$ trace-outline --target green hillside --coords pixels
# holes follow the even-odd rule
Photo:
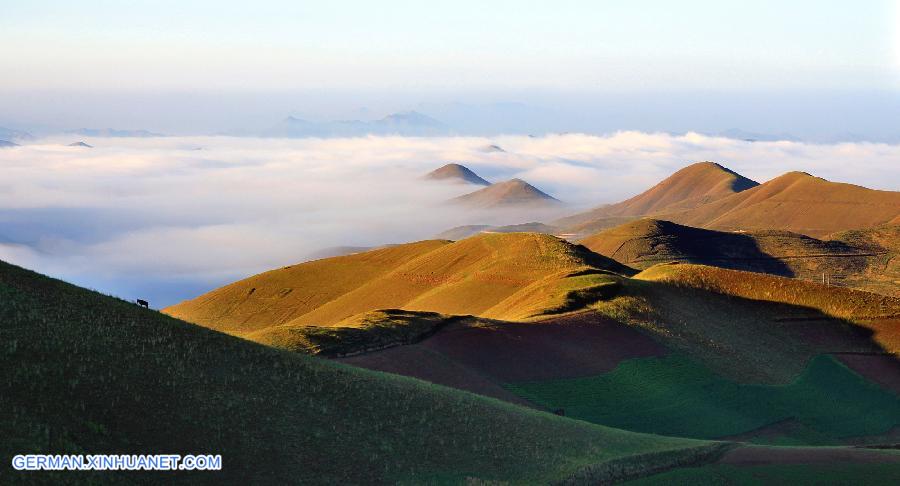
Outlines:
[[[600,479],[694,462],[720,446],[704,442],[639,434],[593,425],[406,378],[372,372],[298,354],[273,349],[193,325],[0,262],[0,330],[4,335],[0,361],[5,376],[0,382],[0,452],[7,465],[13,453],[221,453],[224,471],[179,475],[140,473],[95,474],[19,473],[0,467],[0,483],[35,482],[133,483],[180,480],[189,483],[370,484],[397,482],[420,483],[435,480],[458,483],[469,477],[535,483],[559,481],[576,474]]]
[[[624,429],[669,435],[708,438],[725,437],[788,422],[792,425],[769,440],[800,444],[835,444],[849,438],[884,434],[900,423],[900,397],[864,379],[830,357],[818,356],[795,381],[786,385],[746,385],[722,378],[679,354],[664,357],[642,358],[625,361],[612,372],[590,377],[507,385],[510,390],[549,409],[563,408],[568,416]]]

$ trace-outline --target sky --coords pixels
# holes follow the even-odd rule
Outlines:
[[[861,143],[750,142],[695,134],[675,135],[621,132],[606,136],[571,135],[474,137],[367,137],[324,139],[266,139],[241,137],[87,138],[93,148],[70,147],[71,136],[51,137],[17,147],[0,149],[0,259],[93,289],[131,300],[143,298],[159,309],[252,274],[305,260],[326,248],[344,246],[365,247],[427,239],[454,226],[472,224],[511,224],[552,219],[605,203],[618,202],[641,192],[693,161],[712,160],[761,182],[795,169],[828,179],[895,191],[900,187],[900,145]],[[422,181],[420,176],[448,162],[461,162],[494,183],[519,176],[566,203],[553,211],[480,212],[445,204],[448,199],[480,188]],[[483,150],[492,143],[501,146],[505,152]]]
[[[420,175],[446,162],[463,162],[493,181],[519,176],[567,202],[566,212],[620,200],[642,191],[691,161],[713,160],[763,182],[791,169],[889,191],[900,188],[900,7],[896,1],[685,1],[507,0],[403,1],[55,0],[0,0],[0,135],[23,129],[36,137],[14,139],[23,145],[0,150],[0,259],[129,299],[145,298],[158,308],[265,269],[295,263],[330,246],[367,246],[423,239],[456,225],[523,222],[555,215],[490,215],[448,209],[440,203],[465,189],[421,184]],[[330,120],[372,120],[412,109],[434,118],[447,128],[442,137],[262,138],[289,115],[322,124]],[[156,138],[91,138],[66,132],[80,128],[142,129],[171,136]],[[480,148],[497,142],[508,151],[488,154]],[[83,138],[95,149],[66,146]]]
[[[894,123],[900,85],[900,11],[893,1],[852,2],[799,0],[788,2],[653,1],[607,2],[563,0],[549,1],[302,1],[100,1],[0,0],[0,57],[5,65],[0,80],[0,125],[38,130],[120,125],[179,134],[194,134],[261,129],[293,113],[317,119],[378,117],[396,111],[461,103],[496,111],[497,103],[523,103],[533,110],[522,129],[595,132],[625,129],[682,131],[744,129],[795,114],[787,130],[805,135],[863,131],[878,139],[878,124]],[[839,117],[845,106],[864,105],[872,127],[858,114],[822,127],[822,116]],[[745,99],[760,100],[779,109],[771,117],[760,119]],[[640,106],[641,120],[629,119],[623,97]],[[697,116],[697,112],[717,112],[716,122]]]

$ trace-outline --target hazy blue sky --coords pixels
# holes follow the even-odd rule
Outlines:
[[[414,107],[421,102],[487,102],[514,101],[554,103],[552,94],[599,95],[613,93],[730,93],[870,93],[896,93],[900,84],[900,43],[897,32],[900,17],[893,1],[628,1],[382,1],[102,1],[0,0],[0,58],[4,62],[0,85],[0,123],[136,123],[121,114],[158,105],[185,115],[204,108],[190,103],[202,99],[205,106],[223,102],[222,96],[243,97],[247,119],[274,120],[291,112],[344,115],[363,105],[384,111]],[[73,93],[90,103],[92,114],[65,96]],[[148,115],[146,126],[162,127],[165,121]],[[242,117],[238,110],[213,116]],[[264,114],[252,108],[268,104]]]

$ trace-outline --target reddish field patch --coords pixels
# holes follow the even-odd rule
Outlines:
[[[900,361],[897,357],[892,355],[835,353],[834,356],[840,361],[852,370],[867,379],[895,392],[900,395]]]
[[[582,313],[532,323],[480,322],[474,325],[448,329],[423,342],[424,345],[470,368],[478,370],[501,382],[510,383],[590,376],[611,371],[624,359],[664,355],[669,352],[664,347],[625,324],[591,313]]]
[[[900,454],[880,450],[842,447],[781,447],[759,446],[741,446],[726,452],[718,463],[742,466],[750,466],[780,464],[815,464],[848,463],[864,464],[879,463],[900,463]]]
[[[624,359],[664,355],[668,353],[666,348],[626,325],[593,313],[582,313],[530,323],[515,323],[474,319],[451,325],[416,345],[401,346],[338,360],[352,365],[409,376],[521,404],[522,400],[503,389],[499,384],[590,376],[611,371]]]
[[[447,357],[420,344],[400,346],[352,357],[336,359],[337,361],[364,368],[413,377],[438,384],[468,391],[513,403],[533,407],[534,405],[508,391],[491,379],[480,373],[455,362]]]

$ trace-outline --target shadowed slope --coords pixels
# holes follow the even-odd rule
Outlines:
[[[628,200],[619,203],[599,207],[592,210],[555,221],[553,225],[567,228],[567,232],[585,233],[620,224],[627,219],[647,215],[660,214],[692,208],[745,190],[757,186],[756,182],[746,178],[716,163],[710,162],[699,162],[683,168],[650,189]]]
[[[637,434],[583,423],[400,377],[385,375],[269,348],[209,330],[0,262],[0,329],[7,337],[0,351],[0,366],[5,372],[0,384],[0,434],[0,455],[7,465],[0,470],[0,483],[158,483],[163,473],[15,472],[8,466],[13,453],[139,453],[222,454],[222,472],[164,473],[166,482],[225,484],[366,484],[442,482],[463,483],[466,477],[540,483],[560,481],[575,474],[607,472],[606,461],[623,461],[634,474],[705,458],[714,450],[705,442]],[[608,482],[613,478],[607,473],[595,479]]]
[[[451,199],[450,202],[475,208],[486,209],[522,206],[529,207],[551,206],[560,204],[560,201],[545,193],[528,183],[520,179],[512,179],[512,180],[496,183],[483,189]]]
[[[760,231],[741,233],[727,232],[689,227],[666,221],[650,219],[641,219],[600,232],[580,240],[581,244],[598,253],[612,258],[633,268],[644,269],[661,262],[681,261],[821,281],[824,275],[830,283],[900,296],[900,286],[892,280],[900,280],[900,269],[892,269],[897,253],[885,247],[892,245],[895,236],[899,236],[897,227],[882,227],[876,230],[867,230],[835,235],[825,241],[799,234],[782,231]]]
[[[900,351],[900,299],[877,294],[768,275],[689,264],[662,265],[652,267],[635,276],[617,298],[597,305],[605,312],[619,315],[647,329],[677,348],[734,377],[755,376],[759,379],[785,380],[795,375],[812,356],[823,353],[857,353],[897,355]]]
[[[482,178],[466,167],[462,165],[454,163],[450,163],[443,166],[430,172],[424,176],[425,179],[455,182],[489,186],[490,182]]]
[[[551,236],[525,233],[483,234],[453,243],[442,241],[429,241],[404,245],[348,256],[310,262],[264,273],[213,291],[164,310],[172,315],[199,324],[234,333],[248,332],[283,324],[330,326],[356,314],[381,309],[403,309],[463,315],[467,314],[498,318],[521,319],[543,314],[556,309],[566,309],[571,299],[596,289],[599,293],[610,281],[603,271],[629,272],[627,268],[611,260]],[[519,305],[507,306],[508,299],[513,299]]]

